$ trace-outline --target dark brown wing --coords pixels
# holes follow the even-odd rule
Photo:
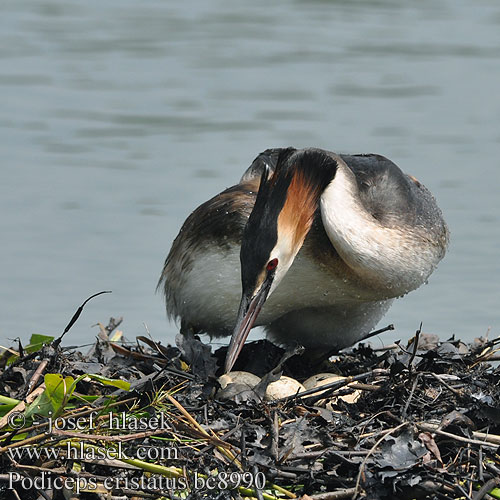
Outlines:
[[[177,302],[179,295],[178,291],[184,284],[185,277],[190,270],[195,259],[200,257],[209,245],[215,250],[223,251],[234,245],[240,246],[243,230],[254,205],[258,184],[258,178],[256,182],[245,182],[229,188],[214,197],[201,205],[187,218],[175,240],[165,261],[164,266],[157,288],[163,291],[165,295],[168,316],[176,317],[180,308]]]

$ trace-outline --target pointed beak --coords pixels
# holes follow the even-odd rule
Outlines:
[[[244,292],[241,300],[236,325],[232,335],[229,347],[226,356],[224,372],[226,373],[230,371],[234,365],[253,326],[268,296],[273,279],[273,275],[268,275],[261,287],[254,296],[250,299]]]

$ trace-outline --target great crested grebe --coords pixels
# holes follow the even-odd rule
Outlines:
[[[392,162],[383,156],[371,154],[341,155],[318,149],[267,149],[255,159],[239,182],[198,207],[185,221],[166,259],[158,287],[163,287],[168,317],[181,320],[181,332],[189,330],[217,337],[232,336],[226,359],[225,370],[230,371],[252,327],[263,324],[268,335],[279,343],[289,344],[298,343],[310,350],[324,352],[349,346],[362,338],[377,324],[395,299],[424,284],[446,252],[449,231],[432,194],[413,177],[405,174]]]

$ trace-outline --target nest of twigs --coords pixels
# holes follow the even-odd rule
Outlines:
[[[262,389],[237,391],[221,400],[218,396],[217,370],[223,351],[214,356],[210,348],[194,337],[179,338],[177,347],[165,347],[143,336],[128,344],[116,327],[119,321],[112,320],[108,327],[101,326],[98,340],[86,355],[47,338],[28,350],[18,346],[2,355],[3,372],[0,376],[0,498],[41,499],[241,498],[246,497],[270,500],[277,498],[351,499],[465,499],[500,498],[499,482],[500,474],[500,369],[494,365],[499,340],[480,339],[469,345],[457,340],[439,341],[436,336],[417,333],[406,348],[398,344],[377,350],[363,344],[328,361],[321,369],[341,374],[345,379],[279,400],[264,400]],[[292,356],[264,340],[245,346],[237,367],[264,376],[264,386],[283,373],[303,380],[307,374],[299,356]],[[356,391],[360,394],[352,403],[338,397]]]

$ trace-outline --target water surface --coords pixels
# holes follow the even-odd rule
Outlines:
[[[500,263],[499,199],[500,169],[500,5],[495,1],[438,0],[415,2],[282,1],[229,4],[225,2],[87,1],[82,3],[14,0],[3,3],[0,36],[0,127],[2,151],[0,192],[0,339],[27,338],[33,332],[58,334],[81,302],[94,292],[110,288],[114,292],[90,302],[66,343],[90,342],[97,332],[92,325],[113,315],[126,317],[123,327],[129,337],[145,333],[144,323],[155,338],[172,341],[175,328],[166,322],[162,301],[154,292],[165,255],[183,220],[197,205],[233,183],[261,150],[275,146],[316,146],[341,152],[374,152],[386,155],[429,187],[436,196],[452,231],[450,251],[427,285],[396,303],[381,324],[395,323],[397,332],[382,339],[408,338],[423,320],[425,331],[471,339],[492,328],[492,334],[499,335]]]

